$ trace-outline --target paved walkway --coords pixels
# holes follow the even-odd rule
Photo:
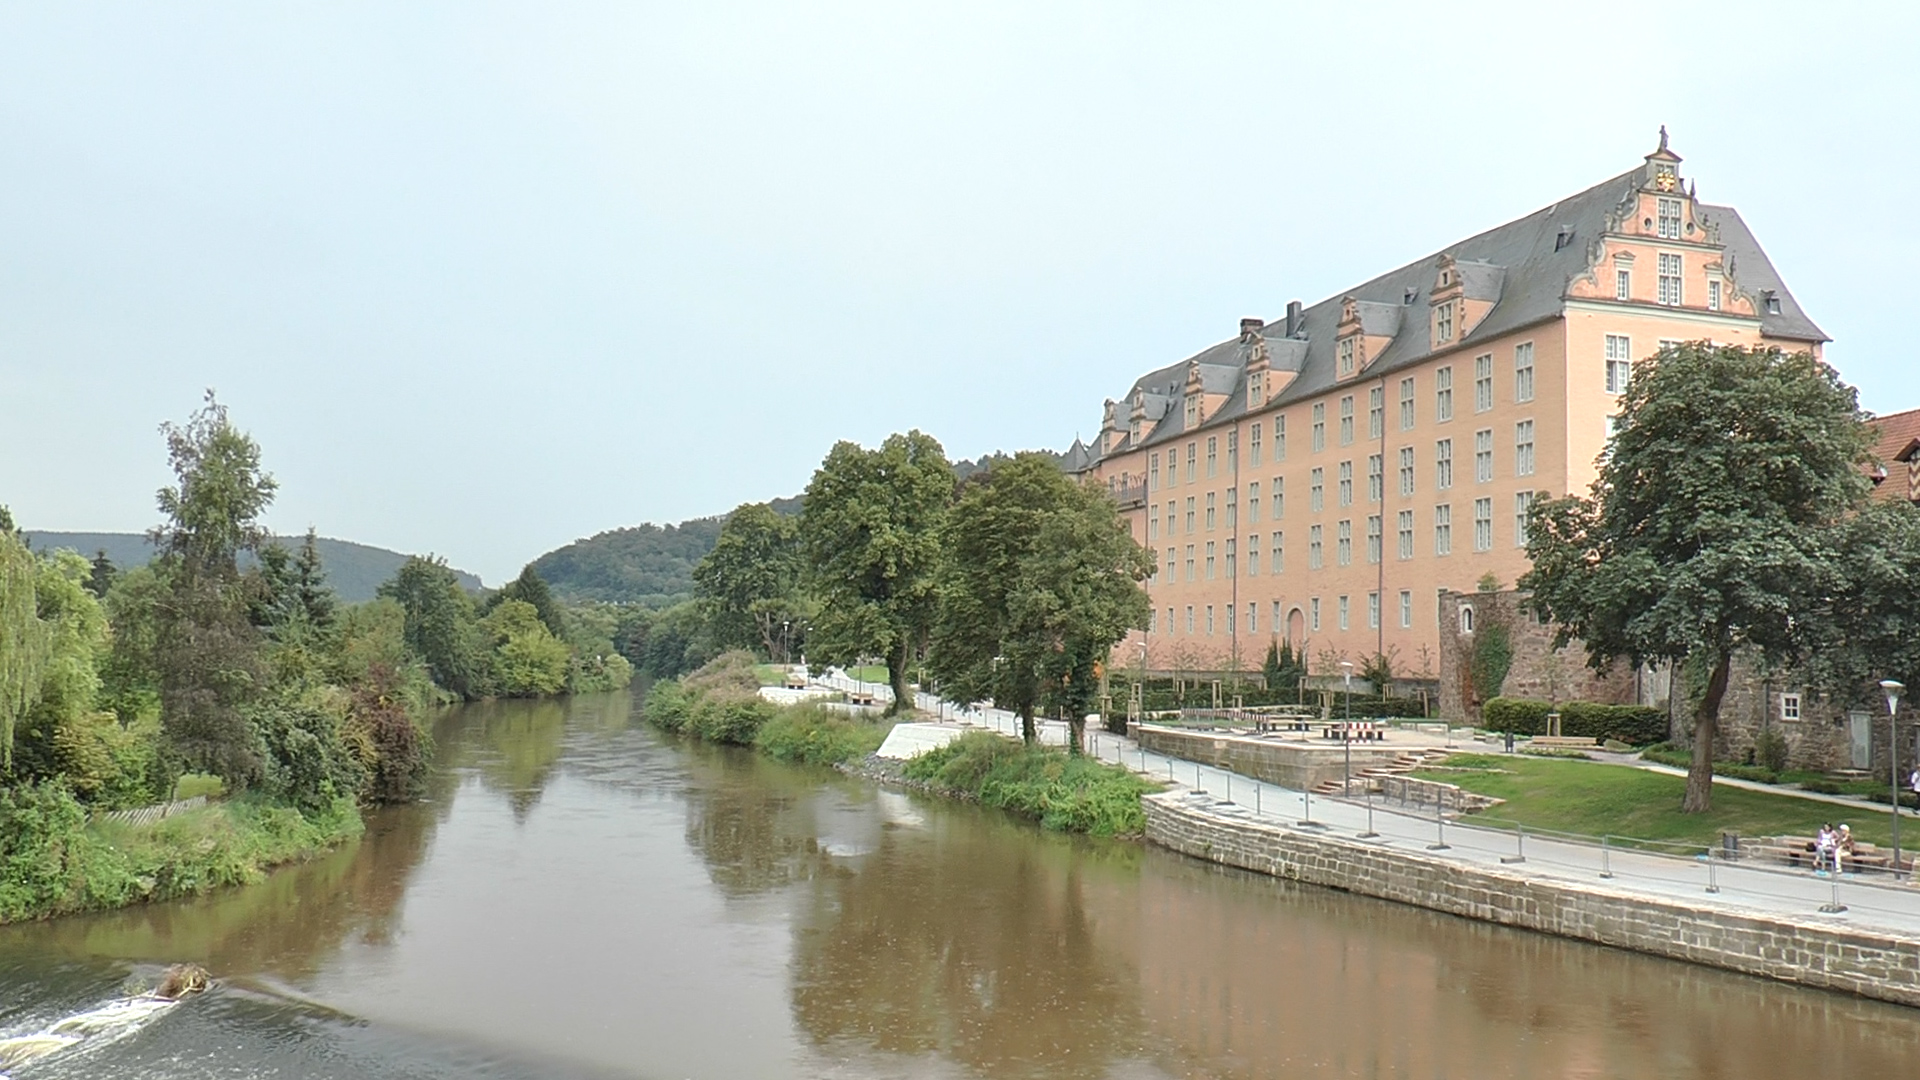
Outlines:
[[[1090,731],[1088,752],[1173,786],[1210,794],[1263,821],[1303,833],[1358,839],[1427,856],[1501,867],[1508,871],[1561,880],[1602,883],[1611,890],[1682,901],[1706,910],[1744,911],[1820,920],[1920,937],[1920,887],[1892,883],[1880,876],[1823,878],[1781,867],[1668,856],[1464,824],[1451,817],[1437,820],[1432,811],[1361,800],[1325,798],[1259,781],[1228,771],[1143,750],[1132,739],[1102,731]],[[1018,736],[1018,718],[1002,709],[963,709],[920,693],[915,704],[926,713]],[[820,681],[844,689],[852,682],[837,672]],[[1847,910],[1833,914],[1819,911],[1837,900]]]

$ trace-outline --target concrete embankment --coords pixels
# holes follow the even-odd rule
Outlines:
[[[1145,797],[1148,841],[1200,859],[1283,878],[1406,903],[1459,916],[1913,1006],[1920,1006],[1920,937],[1756,911],[1709,909],[1592,883],[1547,878],[1489,866],[1472,865],[1402,849],[1292,830],[1259,820],[1235,805],[1188,792],[1171,792]]]

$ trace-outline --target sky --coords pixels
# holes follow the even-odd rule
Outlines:
[[[153,493],[169,479],[159,424],[185,419],[213,387],[282,485],[267,524],[443,557],[498,584],[542,552],[606,529],[699,516],[801,490],[830,445],[919,427],[958,457],[1068,443],[1097,433],[1102,399],[1122,396],[1137,375],[1235,334],[1242,315],[1276,319],[1291,298],[1310,303],[1637,166],[1665,123],[1703,200],[1738,207],[1803,306],[1834,340],[1827,355],[1875,412],[1920,406],[1920,374],[1901,328],[1920,230],[1912,177],[1920,174],[1920,10],[1909,4],[1419,4],[837,3],[0,3],[0,497],[25,529],[139,531],[157,522]]]

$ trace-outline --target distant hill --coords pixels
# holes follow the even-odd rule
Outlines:
[[[715,515],[662,526],[650,523],[602,532],[540,556],[531,565],[558,597],[569,600],[593,600],[664,607],[693,596],[692,571],[715,545],[728,515]],[[798,514],[802,500],[792,497],[769,501],[773,509],[782,514]]]
[[[316,543],[329,582],[344,602],[355,603],[373,599],[379,585],[392,578],[408,556],[389,550],[353,542],[321,537]],[[23,531],[34,550],[69,548],[91,558],[102,549],[116,566],[123,568],[143,565],[151,559],[154,550],[144,534]],[[478,575],[456,570],[460,582],[472,592],[484,587]],[[275,539],[283,546],[296,549],[304,541],[304,536],[283,536]]]

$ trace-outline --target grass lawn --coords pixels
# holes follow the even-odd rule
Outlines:
[[[1855,809],[1798,797],[1715,785],[1710,813],[1695,815],[1679,811],[1685,779],[1624,766],[1507,755],[1457,754],[1447,760],[1451,768],[1423,770],[1412,775],[1457,785],[1470,791],[1508,800],[1485,813],[1489,818],[1567,832],[1718,845],[1722,831],[1735,831],[1743,836],[1812,835],[1824,821],[1848,822],[1857,838],[1882,846],[1891,842],[1887,810]]]
[[[846,669],[847,676],[863,682],[884,684],[888,683],[888,671],[884,665],[859,665]]]

